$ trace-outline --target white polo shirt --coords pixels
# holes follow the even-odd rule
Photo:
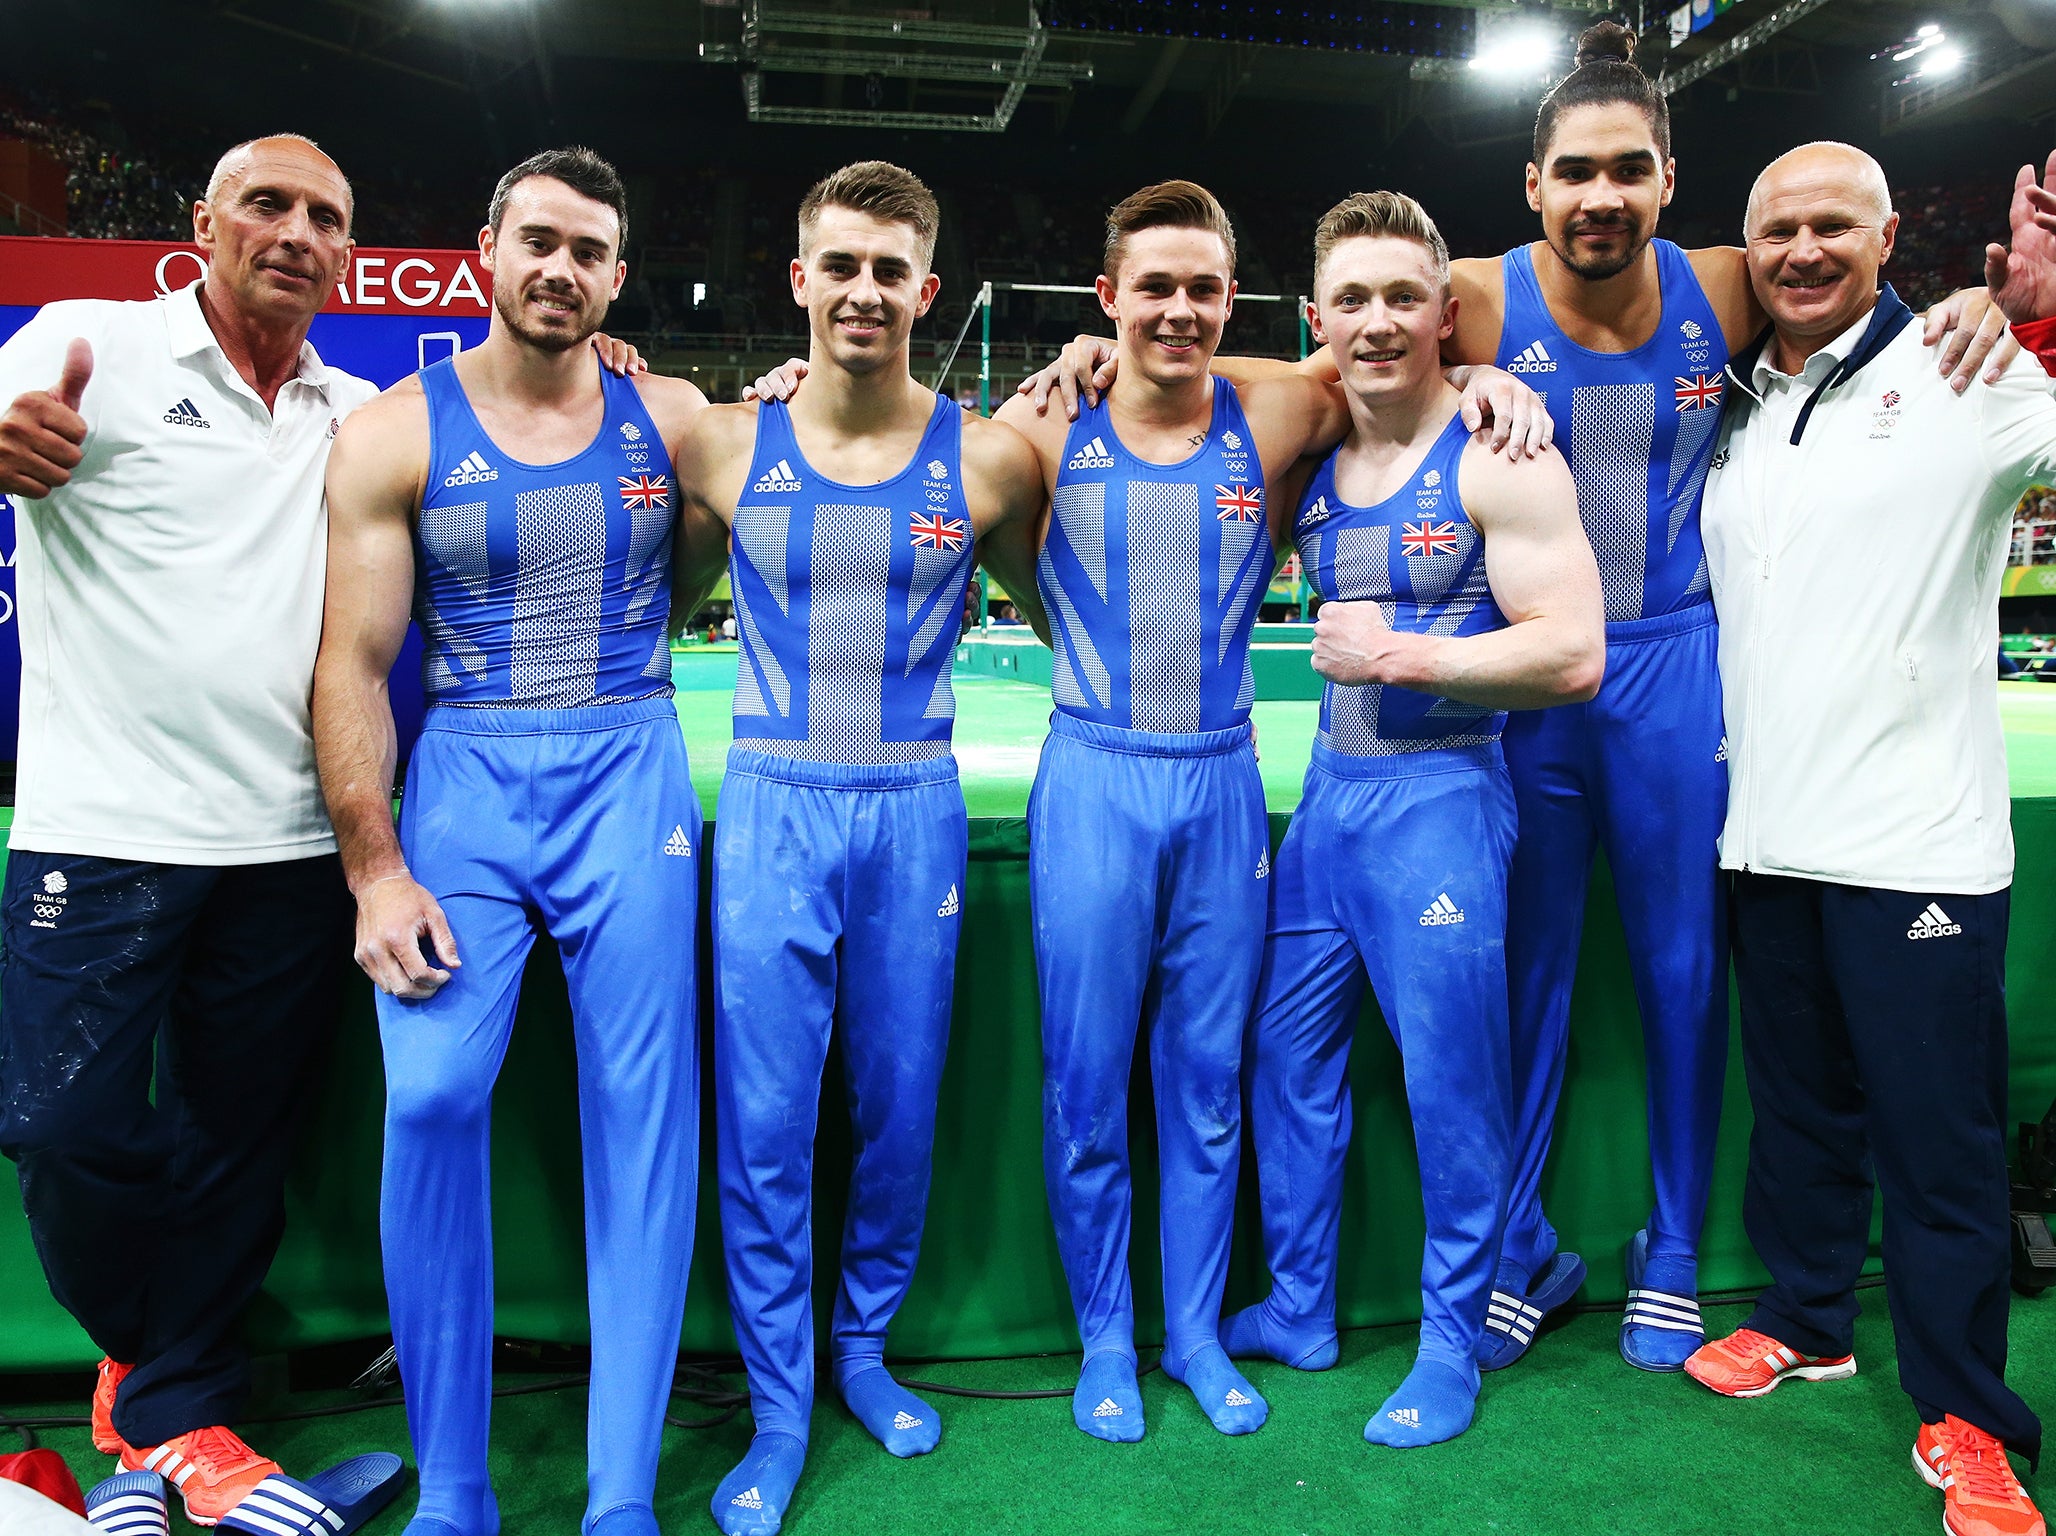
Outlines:
[[[23,665],[15,815],[12,847],[176,864],[227,865],[290,860],[335,848],[316,776],[310,722],[311,679],[321,630],[326,548],[324,473],[330,444],[346,412],[376,393],[374,385],[324,365],[310,344],[271,412],[228,362],[204,318],[195,286],[151,302],[71,301],[49,304],[0,349],[0,409],[24,391],[53,388],[72,337],[90,341],[95,365],[80,408],[89,426],[84,459],[68,484],[39,501],[17,498],[17,605]]]
[[[1952,393],[1914,319],[1850,376],[1819,396],[1795,445],[1791,440],[1809,396],[1858,348],[1873,318],[1868,314],[1789,377],[1770,365],[1771,345],[1746,375],[1731,368],[1728,388],[1744,390],[1725,422],[1704,497],[1702,523],[1716,608],[1730,778],[1722,867],[1913,892],[1984,894],[2008,886],[2014,873],[2008,782],[1996,691],[1997,605],[2013,506],[2026,486],[2056,470],[2056,399],[2040,366],[2022,355],[1998,384]]]

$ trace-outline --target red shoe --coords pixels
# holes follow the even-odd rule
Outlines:
[[[1954,1536],[2046,1536],[2045,1522],[2012,1471],[2005,1449],[1995,1437],[1952,1415],[1937,1424],[1924,1424],[1914,1445],[1912,1461],[1923,1480],[1945,1492],[1944,1529]]]
[[[119,1456],[125,1444],[112,1425],[111,1416],[118,1386],[134,1367],[103,1358],[98,1367],[98,1376],[91,1407],[91,1438],[95,1450],[103,1454]]]
[[[1853,1356],[1817,1357],[1803,1354],[1758,1331],[1743,1328],[1723,1339],[1704,1344],[1685,1361],[1683,1370],[1710,1389],[1727,1397],[1750,1398],[1766,1395],[1785,1379],[1832,1380],[1853,1376],[1858,1371]]]
[[[124,1471],[149,1470],[167,1478],[183,1498],[187,1520],[197,1526],[214,1526],[267,1477],[283,1473],[278,1463],[259,1455],[226,1427],[214,1426],[193,1430],[154,1447],[140,1448],[124,1444],[120,1458]]]

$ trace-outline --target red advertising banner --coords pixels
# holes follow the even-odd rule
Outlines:
[[[204,257],[191,243],[0,236],[0,305],[33,306],[73,298],[148,300],[182,288],[205,274]],[[476,250],[360,248],[323,313],[486,318],[489,313],[490,278],[480,267]]]

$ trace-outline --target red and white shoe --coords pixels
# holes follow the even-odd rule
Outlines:
[[[2013,1472],[1999,1439],[1952,1415],[1937,1424],[1924,1424],[1913,1447],[1912,1463],[1924,1480],[1945,1493],[1944,1528],[1953,1536],[2047,1536],[2044,1520]]]
[[[140,1448],[123,1444],[120,1461],[125,1470],[148,1470],[165,1477],[183,1498],[187,1520],[197,1526],[214,1527],[266,1478],[283,1473],[278,1463],[259,1455],[226,1427],[214,1426],[193,1430],[154,1447]]]
[[[1752,1398],[1767,1394],[1787,1379],[1820,1381],[1842,1379],[1858,1373],[1853,1355],[1822,1357],[1806,1355],[1760,1332],[1743,1327],[1727,1337],[1702,1346],[1685,1361],[1683,1370],[1711,1390],[1732,1398]]]
[[[91,1409],[91,1438],[95,1450],[106,1455],[120,1455],[125,1444],[111,1423],[111,1414],[119,1384],[134,1367],[103,1358],[98,1364],[98,1373]]]

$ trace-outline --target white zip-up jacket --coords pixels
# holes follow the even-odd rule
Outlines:
[[[1730,364],[1728,408],[1704,497],[1702,521],[1716,611],[1731,790],[1720,861],[1727,868],[1913,892],[1983,894],[2009,886],[2013,869],[2009,789],[1996,689],[1997,605],[2013,507],[2025,487],[2056,472],[2056,396],[2039,365],[2023,354],[1998,383],[1953,394],[1915,320],[1887,286],[1874,310],[1788,377],[1770,365],[1768,344]]]

